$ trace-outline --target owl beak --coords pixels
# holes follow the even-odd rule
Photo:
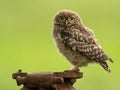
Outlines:
[[[65,20],[67,21],[65,22],[67,26],[71,26],[72,25],[68,22],[70,21]]]
[[[67,26],[70,26],[71,25],[67,19],[66,22],[65,22]]]
[[[68,25],[68,21],[66,20],[65,24],[66,22],[66,25]]]

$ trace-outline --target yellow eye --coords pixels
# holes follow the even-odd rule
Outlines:
[[[60,22],[64,22],[65,20],[65,18],[61,16],[59,16],[58,19]]]
[[[75,22],[75,18],[73,17],[71,17],[68,19],[70,23],[74,23]]]
[[[62,21],[63,17],[60,16],[59,19],[60,20]]]
[[[72,18],[71,16],[71,20],[74,20],[73,16]]]

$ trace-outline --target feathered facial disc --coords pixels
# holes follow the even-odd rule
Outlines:
[[[68,26],[72,26],[80,23],[80,21],[79,16],[75,13],[71,11],[65,10],[60,11],[55,17],[54,22],[55,26],[56,25],[70,27]]]

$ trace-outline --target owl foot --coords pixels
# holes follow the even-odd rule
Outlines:
[[[70,70],[66,70],[63,72],[72,72],[70,73],[74,72],[78,72],[80,71]]]
[[[73,67],[72,70],[73,71],[75,71],[79,72],[80,70],[79,69],[79,65],[77,65]]]
[[[80,71],[79,68],[73,68],[72,71],[75,71],[79,72]]]
[[[63,72],[77,72],[81,71],[77,68],[78,69],[66,70]]]
[[[72,70],[66,70],[63,72],[72,72]]]

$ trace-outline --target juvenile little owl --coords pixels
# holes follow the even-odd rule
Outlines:
[[[101,47],[97,41],[97,40],[92,30],[86,27],[83,23],[79,15],[72,11],[67,10],[63,10],[59,12],[58,12],[54,18],[53,25],[53,37],[59,50],[73,66],[72,70],[73,70],[77,71],[79,67],[85,66],[89,63],[91,63],[95,62],[100,64],[106,71],[110,72],[110,70],[106,62],[108,60],[112,62],[113,62],[111,58],[105,54]]]

